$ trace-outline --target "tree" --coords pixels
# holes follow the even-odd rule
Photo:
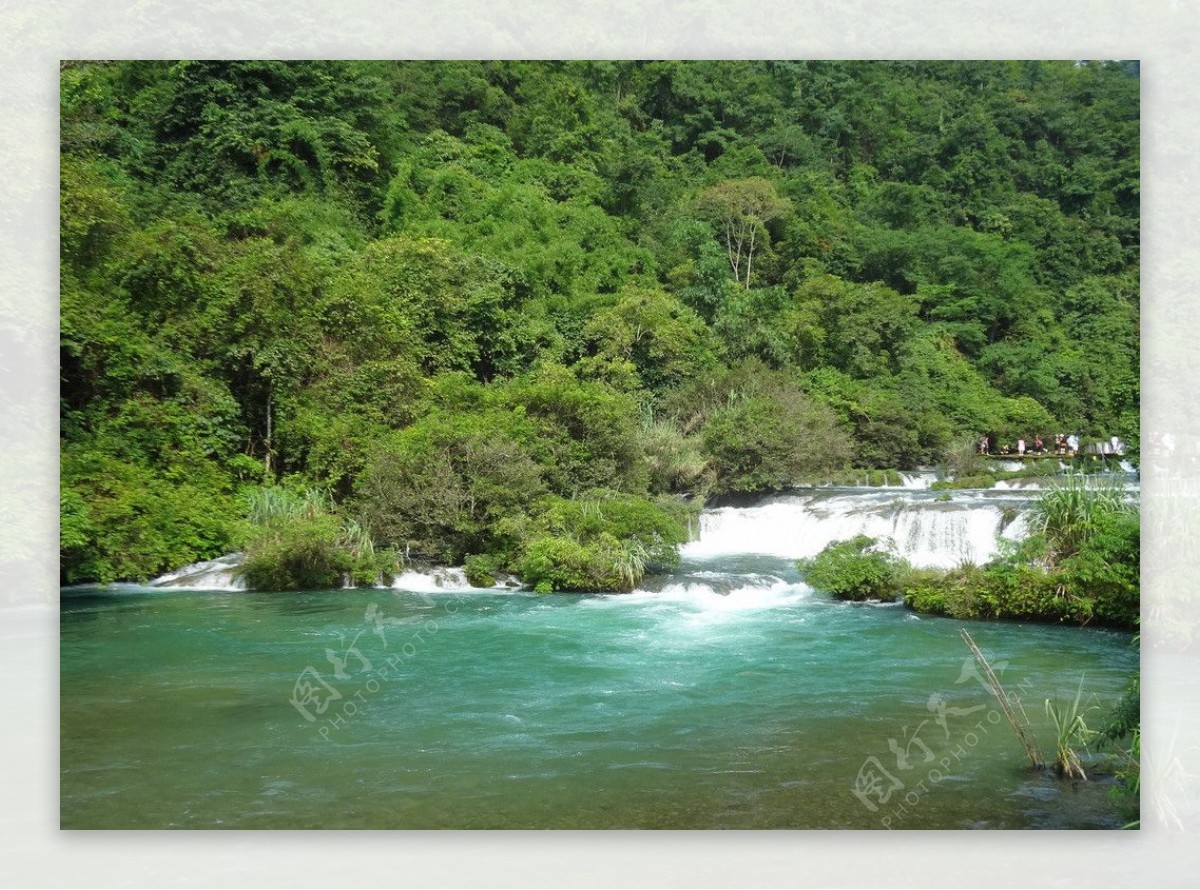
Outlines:
[[[751,285],[753,254],[761,241],[766,243],[769,239],[766,224],[784,215],[791,207],[791,202],[779,195],[772,183],[759,177],[722,182],[703,190],[697,198],[697,208],[704,215],[714,220],[721,228],[731,268],[736,279],[749,289]]]

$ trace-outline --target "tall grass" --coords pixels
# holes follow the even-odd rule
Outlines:
[[[279,486],[272,486],[253,489],[247,497],[247,518],[250,523],[261,528],[275,528],[293,521],[304,519],[312,519],[330,512],[332,504],[328,495],[320,489],[311,487],[299,494]]]
[[[1086,747],[1097,733],[1086,725],[1084,714],[1095,709],[1094,705],[1086,707],[1082,706],[1084,680],[1082,676],[1074,700],[1066,704],[1050,699],[1045,699],[1045,710],[1055,729],[1055,758],[1054,767],[1060,776],[1069,779],[1086,781],[1087,777],[1075,747]]]
[[[343,547],[348,550],[355,559],[364,559],[373,560],[375,556],[375,547],[369,526],[361,524],[356,519],[347,519],[342,524],[340,530],[340,542]]]
[[[246,517],[251,527],[247,535],[246,556],[240,571],[251,589],[292,590],[333,588],[350,584],[369,586],[380,581],[387,584],[402,561],[394,551],[376,549],[369,526],[351,518],[339,519],[329,494],[313,486],[299,493],[276,485],[254,490],[248,494]]]
[[[617,549],[613,557],[613,564],[612,569],[624,589],[632,590],[641,580],[645,575],[649,553],[642,543],[636,540],[630,540],[622,543]]]
[[[954,479],[986,475],[988,468],[987,459],[978,452],[978,439],[970,437],[958,439],[944,450],[942,461],[939,468],[943,477]]]
[[[1058,484],[1044,491],[1032,509],[1031,524],[1034,531],[1045,535],[1054,561],[1064,559],[1077,553],[1097,529],[1102,518],[1116,513],[1129,512],[1133,509],[1119,480],[1092,477],[1082,474],[1069,474]]]

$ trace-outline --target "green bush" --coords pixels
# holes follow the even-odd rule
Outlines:
[[[67,584],[95,581],[144,580],[179,567],[232,550],[236,529],[237,503],[214,464],[206,462],[192,466],[190,478],[178,479],[163,471],[96,452],[77,453],[65,451],[62,461],[60,513],[60,579]]]
[[[539,504],[538,518],[511,524],[522,541],[518,556],[509,567],[538,591],[625,591],[633,589],[650,568],[670,568],[678,563],[677,546],[688,539],[688,517],[696,508],[669,497],[654,501],[607,491],[595,491],[587,499],[571,500],[550,497]]]
[[[389,584],[401,560],[393,550],[377,550],[368,529],[353,520],[341,521],[333,514],[327,496],[317,489],[309,489],[301,495],[276,486],[253,491],[249,498],[247,540],[244,559],[239,571],[249,589],[283,591],[341,588],[345,585],[370,586],[379,583]]]
[[[500,561],[496,556],[476,554],[468,557],[465,562],[465,571],[468,582],[475,587],[491,587],[495,585],[500,568]]]
[[[535,539],[526,545],[516,567],[520,576],[538,592],[623,590],[632,588],[618,583],[614,566],[616,551],[615,541],[584,544],[572,538],[545,536]]]
[[[1098,517],[1093,522],[1090,534],[1077,553],[1060,563],[1058,574],[1066,588],[1093,601],[1095,618],[1102,623],[1131,628],[1140,622],[1140,518],[1135,512],[1121,512]]]
[[[893,600],[899,592],[899,584],[907,565],[891,554],[870,549],[878,544],[874,538],[861,535],[850,540],[831,543],[812,559],[800,561],[796,564],[810,586],[844,600],[862,601],[870,599]]]
[[[543,470],[534,459],[543,446],[535,440],[530,423],[518,413],[492,410],[459,411],[435,410],[417,423],[378,442],[357,485],[357,511],[382,540],[407,552],[412,558],[445,564],[459,564],[470,553],[502,552],[512,546],[498,531],[498,520],[527,509],[544,493]]]
[[[249,589],[283,591],[341,588],[344,576],[352,570],[352,561],[338,543],[338,524],[332,516],[321,516],[309,519],[295,519],[276,531],[258,536],[248,548],[240,572]]]
[[[1083,584],[1067,569],[1047,569],[1042,565],[1020,561],[1020,554],[1035,551],[1036,540],[1011,560],[1001,559],[984,566],[965,564],[947,571],[931,570],[911,571],[902,583],[905,603],[915,611],[943,615],[958,619],[1001,619],[1067,622],[1085,624],[1094,621],[1121,627],[1131,627],[1137,620],[1137,590],[1128,583],[1128,564],[1106,565],[1104,577],[1110,586],[1095,583]],[[1093,570],[1100,571],[1098,562],[1089,564]]]

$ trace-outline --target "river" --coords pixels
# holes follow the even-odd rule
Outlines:
[[[1028,768],[1022,748],[980,683],[954,620],[917,615],[900,605],[843,604],[811,590],[800,579],[793,560],[858,531],[892,536],[898,550],[922,565],[987,559],[1001,537],[1019,535],[1028,495],[1013,491],[955,492],[950,498],[915,489],[799,492],[706,511],[679,568],[625,595],[552,595],[467,588],[459,573],[403,576],[395,588],[282,594],[199,589],[231,586],[220,571],[185,573],[160,585],[64,588],[61,603],[61,819],[63,828],[1116,828],[1123,823],[1103,774],[1074,785]],[[1022,699],[1044,750],[1052,745],[1043,699],[1073,697],[1082,676],[1093,726],[1118,699],[1139,658],[1130,633],[1095,628],[980,622],[967,628]]]

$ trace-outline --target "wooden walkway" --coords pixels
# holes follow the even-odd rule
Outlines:
[[[1060,455],[1055,452],[1049,451],[1044,453],[1037,453],[1027,452],[1022,455],[1014,452],[1010,454],[990,453],[981,456],[996,460],[1031,460],[1068,458],[1072,456],[1069,453]]]

